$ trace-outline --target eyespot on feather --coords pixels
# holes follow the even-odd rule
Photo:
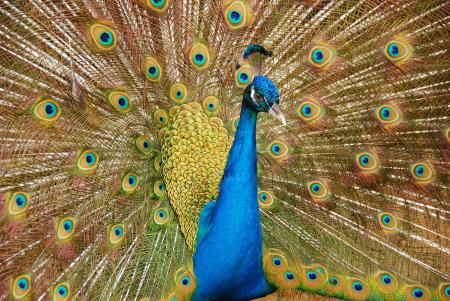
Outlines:
[[[110,92],[109,92],[107,97],[110,104],[115,110],[121,113],[126,113],[130,111],[132,106],[132,104],[130,96],[126,93],[122,91],[118,90],[114,90]]]
[[[225,0],[223,4],[223,13],[225,21],[228,27],[232,30],[238,30],[247,27],[251,24],[252,17],[251,10],[247,2],[243,0]]]
[[[425,287],[420,285],[409,285],[405,287],[406,300],[409,301],[416,301],[418,300],[423,301],[427,301],[431,300],[431,294],[429,290]]]
[[[159,109],[154,112],[153,117],[155,123],[158,128],[160,128],[165,127],[168,123],[168,115],[166,111],[162,109]]]
[[[151,154],[153,151],[153,144],[149,137],[147,136],[139,136],[136,140],[136,146],[140,152],[147,156]]]
[[[344,283],[344,279],[341,275],[335,274],[330,274],[328,279],[325,285],[325,289],[333,295],[336,294],[340,294],[344,292],[345,288]]]
[[[237,87],[242,88],[246,88],[253,81],[255,72],[254,72],[253,68],[249,65],[244,65],[237,69],[235,73],[235,82]]]
[[[282,160],[286,158],[288,156],[289,152],[289,146],[284,142],[280,140],[276,139],[277,140],[274,140],[268,145],[267,150],[270,157],[277,160]]]
[[[77,162],[77,171],[82,174],[90,174],[94,173],[98,165],[99,160],[99,156],[98,155],[95,151],[91,150],[84,150],[79,156]]]
[[[309,288],[316,289],[324,285],[327,279],[326,278],[326,274],[321,272],[318,270],[316,265],[311,265],[313,266],[308,266],[303,268],[302,271],[302,282],[305,287]]]
[[[113,246],[118,246],[123,240],[125,236],[125,229],[124,224],[115,224],[109,228],[108,239],[110,245]]]
[[[394,233],[398,231],[398,222],[396,217],[392,214],[385,212],[381,212],[377,214],[378,218],[378,223],[381,228],[386,232],[384,233]]]
[[[309,182],[307,184],[308,191],[311,197],[315,199],[324,199],[328,197],[329,195],[329,190],[325,182],[320,180],[317,180]]]
[[[66,242],[72,238],[75,232],[76,224],[76,220],[74,217],[68,216],[69,217],[57,218],[55,221],[56,235],[56,239],[60,242]]]
[[[68,283],[67,282],[63,282],[56,285],[52,288],[51,296],[53,301],[66,301],[70,299],[71,295],[70,287]]]
[[[188,296],[194,292],[196,287],[196,281],[195,277],[192,272],[188,271],[184,271],[177,276],[175,282],[176,284],[175,291],[181,294],[181,295]]]
[[[142,66],[144,75],[146,76],[146,79],[152,82],[158,82],[160,81],[162,76],[163,70],[160,64],[156,58],[154,57],[149,56],[144,59]]]
[[[258,192],[258,201],[260,208],[267,209],[265,208],[269,208],[273,205],[274,201],[273,197],[271,192],[263,190]]]
[[[297,106],[296,109],[297,115],[305,122],[309,124],[313,124],[319,122],[322,118],[324,114],[324,110],[322,106],[318,101],[313,98],[307,98],[303,99]]]
[[[17,277],[12,280],[12,283],[10,288],[11,294],[13,300],[23,300],[28,297],[32,288],[31,278],[29,275],[25,274]]]
[[[33,118],[40,124],[44,126],[49,126],[55,123],[59,118],[62,112],[60,104],[56,101],[48,97],[40,97],[31,107],[31,113]]]
[[[141,0],[145,6],[154,11],[161,14],[165,12],[169,6],[170,0]]]
[[[389,294],[393,293],[397,290],[398,286],[398,282],[395,276],[392,274],[388,272],[384,271],[379,271],[374,274],[375,281],[377,285],[377,288],[383,292]]]
[[[188,59],[190,63],[193,67],[199,71],[202,71],[208,68],[209,65],[211,60],[211,56],[209,48],[207,45],[199,42],[194,42],[190,47],[188,53]]]
[[[433,182],[435,178],[435,171],[432,165],[428,163],[424,162],[417,162],[419,163],[412,164],[409,169],[411,177],[412,177],[416,184],[427,184]]]
[[[162,207],[156,209],[153,214],[153,218],[154,222],[158,225],[164,225],[168,223],[170,219],[170,215],[168,209]]]
[[[380,168],[380,164],[378,158],[373,152],[369,151],[365,151],[363,152],[358,153],[354,156],[354,160],[357,168],[362,174],[372,174],[378,172]]]
[[[326,70],[332,65],[336,58],[336,50],[332,47],[326,44],[318,44],[311,47],[308,54],[307,60],[310,65],[319,69]]]
[[[441,300],[446,301],[450,301],[450,282],[443,282],[445,283],[440,283],[438,289],[438,294],[441,299]]]
[[[288,262],[286,258],[282,252],[276,249],[268,249],[264,251],[263,257],[264,269],[266,273],[272,274],[276,274],[285,271],[288,266]]]
[[[276,280],[279,287],[279,288],[284,289],[290,289],[298,287],[300,285],[301,281],[300,277],[298,272],[288,267],[285,271],[282,272],[277,274],[277,280]]]
[[[206,97],[205,97],[202,103],[203,107],[205,111],[208,116],[212,116],[217,115],[221,108],[220,100],[216,97],[211,95]]]
[[[28,210],[30,203],[30,196],[27,192],[21,191],[17,191],[19,192],[8,193],[6,194],[6,198],[7,216],[13,219],[17,219],[21,218],[25,216]]]
[[[398,126],[402,120],[402,115],[400,110],[397,106],[392,103],[391,102],[380,105],[375,111],[377,120],[381,126],[385,129],[389,129]]]
[[[178,104],[180,104],[184,103],[187,97],[187,88],[184,84],[180,83],[176,83],[172,85],[170,89],[170,96],[171,100]]]
[[[88,25],[89,40],[90,42],[91,48],[97,51],[104,52],[112,51],[116,49],[117,43],[117,37],[116,33],[109,24],[105,22],[95,21]]]
[[[413,49],[410,43],[406,39],[398,37],[387,42],[383,50],[385,57],[395,65],[401,65],[408,61],[412,57]]]
[[[370,289],[368,285],[364,282],[361,280],[357,278],[350,278],[346,280],[345,281],[345,291],[347,296],[352,299],[357,300],[366,300],[370,293]]]
[[[134,192],[138,186],[140,181],[138,175],[132,172],[128,172],[130,173],[125,174],[122,180],[121,188],[125,193],[130,194]]]
[[[165,196],[166,191],[164,182],[160,180],[159,180],[155,182],[153,188],[154,194],[159,198],[161,198]]]

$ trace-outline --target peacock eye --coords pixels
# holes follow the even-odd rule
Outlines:
[[[172,85],[170,89],[170,98],[175,102],[179,104],[183,103],[186,98],[187,94],[187,88],[184,84],[180,83],[176,83]]]
[[[89,33],[91,41],[91,45],[98,51],[110,51],[115,49],[117,42],[116,34],[114,30],[110,27],[106,25],[97,22],[89,26]]]
[[[146,3],[149,8],[158,13],[162,13],[168,8],[169,0],[146,0]]]
[[[276,273],[285,271],[288,264],[287,261],[284,256],[277,252],[273,254],[270,250],[269,252],[265,254],[264,260],[266,263],[270,272],[272,273]]]
[[[31,280],[29,276],[27,275],[23,275],[18,277],[13,281],[12,292],[12,296],[14,300],[24,300],[26,296],[30,293],[31,287]]]
[[[307,272],[307,275],[308,279],[313,280],[315,280],[317,277],[317,273],[312,271],[308,271],[310,272]]]
[[[82,152],[79,157],[77,161],[77,168],[80,173],[85,174],[90,174],[94,172],[98,164],[98,155],[95,151],[91,150],[87,150],[83,152]]]
[[[363,153],[356,154],[355,157],[355,161],[358,168],[362,173],[367,174],[373,173],[378,171],[380,167],[380,165],[378,159],[373,153],[369,152],[361,152]]]
[[[295,275],[291,272],[285,272],[285,278],[288,280],[293,280],[295,279]]]
[[[376,116],[378,121],[384,129],[385,128],[390,128],[398,125],[401,121],[402,115],[400,109],[394,105],[390,103],[389,103],[379,106],[376,110]]]
[[[143,71],[149,81],[156,82],[157,82],[161,79],[162,73],[162,68],[160,64],[156,58],[154,57],[146,57],[143,63]]]
[[[165,2],[165,0],[150,0],[151,4],[152,4],[159,8],[163,6]]]
[[[258,194],[259,207],[266,208],[271,207],[271,204],[272,206],[274,202],[273,197],[271,193],[267,191],[260,191]]]
[[[41,98],[35,102],[31,108],[32,115],[34,119],[38,121],[42,125],[47,126],[52,124],[60,117],[61,113],[61,109],[59,103],[52,99],[46,98]]]
[[[282,260],[278,257],[274,257],[272,261],[273,265],[278,266],[280,266],[282,264]]]
[[[440,283],[438,291],[439,291],[439,295],[441,298],[441,300],[449,300],[450,296],[450,283]]]
[[[289,147],[287,144],[280,140],[273,140],[268,146],[268,152],[270,157],[277,160],[281,160],[286,158],[288,156],[289,152]]]
[[[224,15],[226,23],[231,30],[237,30],[242,28],[246,26],[250,23],[251,19],[251,14],[250,9],[244,1],[240,0],[233,1],[228,1],[228,5],[224,11]]]
[[[406,290],[407,300],[430,300],[430,294],[429,290],[422,286],[416,285],[412,285],[414,286],[408,286]]]
[[[314,123],[320,120],[324,114],[324,110],[320,103],[314,99],[310,98],[306,98],[299,103],[296,108],[296,111],[300,118],[304,121],[310,124]]]
[[[196,280],[193,274],[189,271],[184,271],[184,272],[181,270],[177,271],[175,275],[176,287],[176,291],[182,292],[186,294],[192,293],[195,289],[196,285]]]
[[[109,242],[112,246],[116,246],[121,242],[123,241],[124,237],[125,229],[123,224],[115,224],[117,225],[113,225],[110,229],[109,236]]]
[[[220,102],[218,98],[214,96],[210,95],[205,98],[202,103],[203,106],[209,116],[213,115],[219,112],[220,108]]]
[[[155,223],[159,225],[163,225],[167,223],[169,220],[169,213],[167,209],[165,208],[160,208],[156,210],[155,210],[153,215],[153,219]]]
[[[155,111],[153,115],[156,126],[161,128],[167,125],[168,120],[168,116],[165,110],[159,109]]]
[[[52,300],[55,301],[64,301],[69,299],[70,297],[70,289],[68,284],[66,283],[61,283],[55,287]]]
[[[241,88],[245,88],[246,87],[253,81],[254,77],[254,72],[253,68],[249,65],[244,65],[237,69],[235,75],[235,81],[237,86]]]
[[[409,58],[411,57],[413,50],[411,46],[406,40],[400,39],[394,39],[387,43],[384,51],[385,55],[389,60],[395,64],[404,62],[405,61]]]
[[[210,60],[210,55],[208,47],[205,44],[201,43],[194,43],[191,47],[189,53],[189,60],[193,67],[194,67],[198,70],[201,71],[205,69],[209,66]]]
[[[148,155],[152,153],[153,149],[153,146],[151,140],[146,136],[139,136],[136,140],[136,145],[139,151],[141,151],[144,155]]]
[[[378,220],[379,224],[382,228],[382,229],[390,231],[396,230],[398,226],[398,224],[397,220],[395,216],[389,213],[383,213],[383,212],[378,214]]]
[[[330,285],[336,286],[338,283],[338,279],[335,277],[331,277],[328,282]]]
[[[329,191],[326,185],[323,181],[318,180],[316,181],[315,181],[307,183],[308,191],[311,196],[312,197],[316,199],[321,199],[325,198],[329,195]]]
[[[57,228],[56,236],[58,240],[63,241],[70,239],[73,235],[75,230],[75,219],[72,217],[65,217],[58,220],[57,219],[57,223],[56,230]]]
[[[425,184],[429,183],[434,180],[435,174],[434,169],[432,165],[424,162],[421,162],[413,164],[410,167],[410,172],[412,176],[416,183],[421,184]]]
[[[361,291],[363,290],[363,286],[361,282],[357,281],[355,281],[352,286],[352,288],[356,291]]]
[[[160,181],[156,181],[154,184],[153,190],[155,194],[158,198],[162,198],[164,196],[165,190],[165,186],[163,182],[159,180]]]
[[[131,103],[129,95],[127,93],[120,91],[113,91],[108,94],[108,100],[111,106],[116,110],[121,113],[125,113],[131,110]]]
[[[27,210],[29,206],[29,201],[30,197],[28,193],[24,192],[16,192],[11,194],[7,201],[7,212],[9,216],[15,217],[22,216]]]
[[[190,284],[190,278],[186,276],[182,278],[181,283],[183,286],[186,286]]]
[[[138,187],[139,181],[139,176],[138,178],[137,174],[133,173],[129,172],[131,173],[128,173],[123,177],[121,186],[122,190],[126,193],[133,193],[136,189]]]
[[[308,59],[309,63],[315,67],[322,69],[324,69],[331,65],[335,58],[335,51],[333,47],[322,45],[315,45],[311,50]]]

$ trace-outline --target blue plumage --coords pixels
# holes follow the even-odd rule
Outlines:
[[[192,299],[193,301],[208,300],[248,300],[266,295],[275,290],[268,284],[263,271],[262,248],[262,238],[257,191],[256,125],[258,112],[263,111],[267,112],[274,103],[279,101],[278,91],[272,81],[262,76],[257,76],[244,94],[238,129],[230,152],[221,185],[217,204],[212,201],[205,205],[201,214],[197,239],[197,247],[194,257],[194,270],[197,280],[197,287]],[[259,98],[251,93],[252,89],[258,93]]]

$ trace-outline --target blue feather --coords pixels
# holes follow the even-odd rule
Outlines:
[[[204,221],[210,218],[209,230],[204,234],[205,225],[202,225],[198,235],[204,238],[198,243],[194,258],[194,270],[197,280],[197,287],[192,299],[193,301],[208,300],[247,300],[267,295],[275,290],[267,282],[263,271],[262,248],[262,237],[259,210],[257,196],[256,126],[257,112],[251,109],[244,100],[242,107],[239,125],[233,145],[231,149],[220,188],[219,197],[213,209],[208,202],[203,217]]]

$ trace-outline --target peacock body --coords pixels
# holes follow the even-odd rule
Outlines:
[[[450,157],[450,63],[448,33],[450,9],[449,1],[390,0],[330,1],[162,0],[4,1],[0,5],[0,300],[253,300],[276,291],[289,295],[308,291],[313,299],[327,296],[349,300],[450,301],[449,161]]]

